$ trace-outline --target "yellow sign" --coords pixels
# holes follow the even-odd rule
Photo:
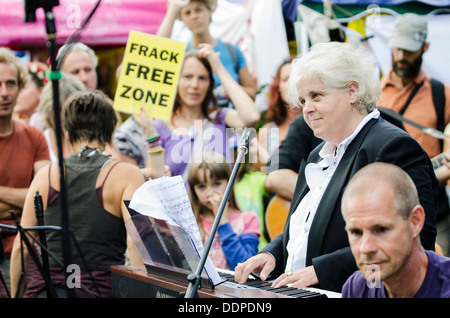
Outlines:
[[[186,44],[166,38],[135,31],[130,32],[122,63],[122,67],[114,101],[114,108],[118,111],[129,113],[140,113],[143,107],[147,116],[167,120],[169,119],[175,99],[179,75],[183,61]]]

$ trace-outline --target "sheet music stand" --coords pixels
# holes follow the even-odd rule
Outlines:
[[[182,282],[185,283],[188,275],[194,273],[201,257],[195,248],[192,241],[184,231],[179,227],[170,225],[165,221],[141,214],[128,207],[129,201],[124,201],[130,213],[131,217],[125,224],[126,228],[132,239],[143,261],[148,273]],[[210,289],[214,289],[214,285],[204,270],[202,274],[202,287]]]

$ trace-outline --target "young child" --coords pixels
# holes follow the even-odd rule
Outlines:
[[[244,261],[257,253],[260,233],[260,222],[257,215],[251,211],[243,212],[239,210],[236,201],[233,190],[231,190],[229,198],[218,227],[216,236],[213,241],[209,255],[216,268],[227,269],[234,270],[238,263]],[[202,160],[196,160],[191,165],[189,172],[188,179],[191,203],[204,243],[208,238],[231,174],[231,167],[226,161],[224,157],[217,153],[204,153]]]

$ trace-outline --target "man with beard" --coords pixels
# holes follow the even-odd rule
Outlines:
[[[425,73],[421,67],[424,53],[429,49],[430,43],[426,41],[427,35],[427,21],[421,16],[411,13],[406,13],[396,20],[393,33],[389,41],[389,45],[392,50],[392,69],[382,79],[381,83],[382,93],[377,105],[396,111],[406,118],[424,126],[443,131],[450,121],[450,86],[430,78]],[[424,149],[431,159],[450,148],[440,140],[407,123],[403,123],[404,128]],[[450,177],[450,170],[447,165],[437,169],[435,172],[440,184],[439,190],[437,220],[446,223],[449,212],[448,198],[445,190],[445,186]],[[443,236],[442,240],[449,240]],[[447,156],[449,162],[450,156]]]
[[[405,13],[396,21],[394,30],[389,42],[392,52],[392,69],[381,80],[382,94],[376,105],[397,111],[406,118],[427,127],[438,128],[438,120],[433,101],[431,80],[421,68],[423,55],[429,48],[430,43],[426,41],[427,33],[427,21],[421,16],[411,13]],[[428,135],[421,130],[405,123],[404,127],[407,132],[418,141],[431,158],[436,156],[442,152],[440,140]],[[450,122],[450,86],[445,85],[445,96],[444,127]]]

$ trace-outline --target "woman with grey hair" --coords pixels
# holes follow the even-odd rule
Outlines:
[[[315,45],[305,54],[293,63],[288,88],[291,104],[302,107],[305,121],[317,137],[323,140],[300,164],[297,183],[284,232],[271,241],[259,254],[235,268],[235,277],[238,282],[245,282],[250,273],[257,271],[262,279],[277,278],[272,285],[279,287],[289,284],[295,287],[310,286],[340,292],[345,281],[357,268],[350,249],[341,210],[341,198],[349,180],[361,168],[372,162],[380,161],[394,164],[402,168],[410,175],[418,189],[421,204],[425,207],[426,218],[420,239],[425,249],[434,249],[436,233],[436,204],[437,182],[430,159],[422,148],[409,134],[383,119],[374,104],[379,95],[379,82],[373,78],[374,70],[372,64],[363,52],[347,43],[334,42]]]
[[[290,104],[295,107],[300,107],[304,106],[300,102],[298,88],[305,82],[318,79],[327,86],[338,89],[347,89],[352,82],[356,83],[358,87],[358,91],[356,92],[358,99],[354,105],[362,111],[364,110],[371,112],[376,105],[376,101],[380,98],[381,91],[379,79],[374,76],[374,66],[372,60],[361,47],[356,47],[349,45],[344,45],[338,42],[332,42],[330,43],[321,43],[313,46],[308,54],[294,59],[287,87],[287,98]],[[330,58],[331,51],[333,57]]]

